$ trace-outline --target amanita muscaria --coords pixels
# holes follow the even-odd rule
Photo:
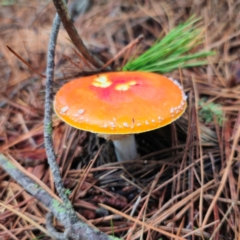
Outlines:
[[[155,73],[141,72],[110,72],[74,79],[63,86],[57,93],[54,100],[54,108],[56,113],[63,121],[72,126],[79,129],[91,132],[96,133],[100,136],[113,141],[117,158],[120,161],[136,159],[138,155],[137,153],[135,139],[133,134],[145,132],[159,128],[169,124],[181,116],[186,107],[186,97],[180,84],[176,81]]]

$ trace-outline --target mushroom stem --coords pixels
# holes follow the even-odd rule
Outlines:
[[[129,160],[133,160],[137,158],[138,156],[136,145],[136,143],[134,135],[128,135],[123,138],[116,140],[112,140],[114,145],[116,157],[119,162]]]

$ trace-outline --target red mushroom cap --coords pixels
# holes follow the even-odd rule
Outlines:
[[[73,80],[66,84],[57,92],[54,102],[54,108],[56,113],[63,121],[76,128],[96,133],[107,134],[126,134],[139,133],[159,128],[168,124],[180,117],[185,110],[186,106],[186,97],[180,84],[176,81],[168,78],[164,76],[152,73],[142,72],[109,72],[80,78]]]

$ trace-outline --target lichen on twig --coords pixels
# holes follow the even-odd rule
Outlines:
[[[57,220],[63,224],[66,230],[64,234],[68,234],[71,239],[80,240],[85,240],[89,239],[98,240],[120,240],[117,238],[115,238],[90,227],[86,224],[80,221],[75,212],[70,214],[69,213],[69,208],[59,201],[60,200],[55,199],[44,189],[29,177],[27,176],[21,171],[13,164],[2,154],[0,154],[0,166],[14,179],[22,186],[23,186],[25,190],[33,196],[51,212],[57,219]],[[51,236],[56,235],[56,230],[48,234]],[[49,221],[49,216],[53,216],[51,214],[47,216],[47,221]]]
[[[52,137],[51,132],[52,134],[52,113],[53,109],[52,104],[52,100],[53,90],[52,85],[54,73],[54,63],[55,49],[57,37],[60,25],[60,18],[56,15],[54,20],[51,34],[49,43],[47,59],[46,82],[45,101],[44,124],[44,138],[47,157],[50,168],[54,177],[55,186],[60,197],[67,206],[70,202],[65,192],[60,173],[59,168],[57,164],[53,146]]]

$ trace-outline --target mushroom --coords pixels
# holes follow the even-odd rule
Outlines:
[[[145,72],[109,72],[96,75],[78,78],[69,82],[59,89],[55,97],[54,102],[54,109],[59,118],[68,124],[76,128],[96,133],[101,137],[112,140],[115,148],[115,151],[118,161],[132,160],[138,157],[134,135],[132,134],[145,132],[159,128],[169,124],[181,116],[186,107],[186,97],[180,84],[174,80],[158,74]]]

